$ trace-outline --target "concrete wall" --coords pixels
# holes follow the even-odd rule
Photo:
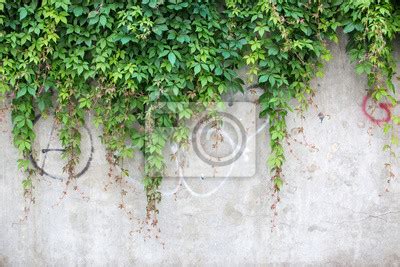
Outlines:
[[[124,163],[133,176],[118,183],[108,177],[108,168],[104,157],[105,151],[98,138],[100,131],[93,127],[89,118],[88,129],[83,131],[82,174],[77,180],[78,190],[69,187],[67,195],[61,199],[65,187],[62,171],[63,164],[58,151],[41,153],[40,149],[58,149],[56,129],[51,119],[41,119],[36,125],[38,136],[35,146],[38,166],[43,168],[48,175],[38,176],[35,185],[35,201],[26,220],[22,222],[24,204],[21,183],[23,177],[16,165],[18,154],[12,143],[10,113],[4,110],[0,115],[0,191],[1,197],[0,266],[84,265],[201,264],[251,263],[256,264],[288,263],[305,264],[400,264],[400,182],[394,177],[388,184],[385,163],[392,161],[393,171],[398,174],[399,162],[391,159],[381,150],[387,139],[381,129],[364,114],[362,104],[366,91],[366,78],[356,75],[345,51],[345,37],[338,44],[331,44],[333,60],[325,65],[325,77],[312,82],[316,92],[313,103],[302,119],[297,112],[291,113],[287,120],[290,135],[285,172],[285,183],[275,217],[270,207],[274,201],[265,161],[269,153],[267,132],[262,130],[257,136],[252,162],[256,162],[255,176],[247,177],[218,177],[166,178],[162,185],[163,199],[159,206],[158,231],[144,224],[146,200],[140,180],[143,167],[143,158],[138,154],[135,160]],[[235,96],[237,100],[254,100],[254,92],[249,92],[244,96]],[[377,110],[374,116],[381,118],[386,116],[385,112]],[[258,118],[256,127],[261,127],[265,121]],[[400,61],[400,51],[397,45],[396,58]],[[397,79],[395,88],[400,89]]]

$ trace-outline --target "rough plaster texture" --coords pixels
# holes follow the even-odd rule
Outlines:
[[[139,154],[134,161],[124,163],[133,176],[122,183],[110,183],[104,149],[99,140],[100,131],[91,126],[90,117],[88,123],[91,130],[94,150],[90,167],[78,180],[79,193],[70,188],[66,197],[59,201],[66,184],[48,176],[39,176],[34,189],[36,203],[32,206],[27,220],[20,222],[24,205],[21,184],[22,175],[17,169],[16,161],[18,154],[12,143],[10,113],[5,111],[1,114],[0,135],[0,191],[1,197],[0,266],[70,266],[79,265],[98,266],[158,264],[312,264],[396,264],[400,264],[400,184],[398,179],[387,180],[385,165],[391,159],[381,150],[387,139],[380,128],[369,121],[362,111],[361,104],[366,92],[366,78],[356,75],[345,51],[345,37],[337,44],[330,45],[334,60],[326,64],[324,77],[312,82],[316,92],[314,103],[302,118],[296,112],[289,115],[287,122],[290,135],[285,172],[285,184],[275,219],[276,226],[271,232],[273,213],[270,208],[273,201],[265,160],[269,155],[266,130],[259,134],[257,140],[257,174],[250,178],[188,178],[183,181],[176,178],[165,179],[162,187],[163,199],[159,207],[159,233],[154,230],[148,232],[146,225],[139,223],[144,219],[146,201],[140,180],[144,162]],[[47,148],[52,120],[43,120],[41,126],[37,123],[38,139],[36,147]],[[61,175],[62,161],[55,153],[48,153],[47,170]],[[84,135],[84,162],[90,155],[89,137]],[[244,96],[236,96],[238,100],[255,98],[250,92]],[[392,160],[394,172],[398,171],[399,163]],[[126,206],[126,211],[118,208],[122,200]],[[400,52],[397,48],[396,57],[399,63]],[[50,142],[52,148],[57,143],[56,139]],[[400,89],[396,80],[396,89]],[[258,120],[259,126],[264,120]]]

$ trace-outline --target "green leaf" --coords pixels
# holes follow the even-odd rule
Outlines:
[[[224,58],[225,59],[226,59],[230,57],[230,53],[226,51],[223,51],[222,54]]]
[[[272,87],[273,86],[274,86],[276,81],[274,77],[272,76],[273,75],[269,76],[269,81]]]
[[[31,120],[27,119],[26,121],[26,125],[31,129],[33,129],[33,122]]]
[[[28,89],[28,93],[33,96],[37,95],[36,94],[36,88],[32,86],[29,86]]]
[[[215,70],[215,74],[217,75],[221,75],[223,72],[221,68],[219,67],[218,66]]]
[[[73,10],[74,15],[77,17],[81,16],[83,13],[83,8],[80,6],[76,6]]]
[[[16,98],[19,98],[23,96],[27,93],[27,87],[25,86],[23,87],[21,87],[16,96]]]
[[[267,75],[263,75],[259,77],[259,83],[264,83],[268,81],[268,76]]]
[[[124,44],[128,43],[131,39],[129,36],[125,36],[120,39],[120,40],[122,44]]]
[[[20,8],[19,11],[19,16],[20,20],[22,20],[27,16],[27,12],[26,8]]]
[[[174,53],[171,51],[168,55],[168,59],[172,65],[174,65],[176,61],[176,57]]]
[[[154,27],[153,28],[154,33],[156,33],[158,35],[162,35],[163,32],[168,30],[168,29],[167,25],[163,24],[159,25],[158,25]]]
[[[274,179],[274,183],[278,191],[280,191],[283,186],[283,180],[280,178],[278,177]]]
[[[157,6],[157,0],[150,0],[149,5],[149,7],[154,8]]]
[[[172,89],[175,96],[179,95],[179,88],[177,87],[173,87]]]
[[[97,16],[98,12],[99,11],[91,11],[90,13],[89,11],[88,18],[92,18],[96,16]]]
[[[167,50],[163,50],[159,55],[160,58],[165,56],[171,51]]]
[[[101,16],[100,17],[100,24],[104,27],[105,26],[107,22],[107,18],[103,15]]]
[[[99,17],[97,16],[94,17],[89,19],[89,25],[93,25],[97,23],[99,21]]]
[[[38,101],[38,105],[40,112],[43,112],[45,109],[45,101],[44,103],[43,99],[41,99]]]
[[[268,54],[271,55],[277,55],[279,53],[279,49],[276,47],[272,47],[268,49]]]
[[[26,179],[22,181],[22,184],[24,189],[28,189],[32,187],[32,180],[30,179]]]
[[[344,30],[343,28],[344,33],[348,33],[352,32],[355,28],[354,24],[353,23],[349,23],[351,24],[347,24],[344,28]]]
[[[199,73],[201,70],[201,66],[202,65],[198,64],[194,67],[194,73],[195,75]]]

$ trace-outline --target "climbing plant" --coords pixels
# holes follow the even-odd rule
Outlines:
[[[283,141],[286,135],[286,127],[285,118],[290,107],[289,101],[293,98],[299,99],[304,108],[307,104],[306,97],[312,92],[308,82],[316,75],[321,77],[321,60],[328,60],[332,57],[326,47],[326,41],[330,39],[336,40],[335,32],[339,24],[334,17],[338,9],[338,4],[330,3],[323,4],[317,1],[311,2],[306,1],[302,2],[292,1],[279,3],[275,2],[261,1],[255,6],[253,2],[249,1],[243,6],[229,5],[234,9],[233,13],[237,14],[246,19],[244,23],[253,34],[248,37],[249,50],[245,51],[244,60],[250,67],[250,74],[256,76],[260,85],[265,90],[259,100],[261,107],[261,116],[269,115],[269,125],[271,152],[268,162],[272,172],[272,178],[277,191],[283,186],[282,167],[285,158],[284,154]]]
[[[344,18],[343,22],[344,32],[350,34],[350,40],[348,44],[348,49],[351,60],[356,63],[356,72],[359,74],[366,74],[368,78],[368,84],[371,90],[369,94],[374,100],[387,102],[387,105],[394,107],[397,103],[395,88],[392,80],[394,76],[396,66],[392,52],[392,42],[396,33],[400,28],[399,3],[393,4],[389,1],[356,1],[346,3],[341,6],[341,10]],[[400,116],[392,115],[390,121],[386,122],[383,129],[385,133],[390,134],[390,143],[384,146],[384,150],[388,150],[391,157],[396,158],[395,149],[399,143],[398,134],[393,126],[400,124]],[[393,175],[391,163],[385,163],[388,170],[388,183]]]
[[[388,0],[327,1],[319,0],[284,1],[238,0],[214,1],[176,0],[102,1],[66,0],[18,1],[0,0],[0,94],[11,100],[14,142],[21,154],[18,166],[28,174],[22,185],[31,191],[34,171],[29,163],[34,137],[33,123],[38,114],[55,114],[56,121],[61,125],[60,140],[65,150],[63,154],[67,162],[64,169],[68,176],[67,184],[75,179],[75,168],[79,161],[81,136],[79,131],[90,111],[94,114],[94,123],[102,128],[102,140],[107,150],[107,160],[112,166],[120,165],[124,158],[132,157],[135,150],[143,151],[146,161],[143,180],[148,202],[147,210],[149,215],[157,213],[157,204],[161,198],[159,190],[165,166],[163,152],[167,139],[182,145],[187,143],[189,132],[184,123],[196,113],[189,102],[203,103],[204,107],[213,103],[217,105],[224,93],[243,91],[243,82],[234,71],[247,64],[249,75],[264,91],[259,100],[262,116],[268,116],[271,153],[268,162],[275,191],[279,191],[284,184],[283,167],[285,160],[283,142],[287,135],[285,117],[291,109],[291,99],[297,99],[303,109],[307,108],[308,98],[312,91],[310,81],[316,76],[323,76],[323,62],[332,59],[326,42],[336,41],[338,28],[349,34],[348,50],[358,73],[367,73],[372,94],[377,101],[387,97],[395,104],[392,80],[395,66],[392,56],[392,42],[400,27],[399,4]],[[175,125],[173,133],[164,129]],[[172,112],[159,112],[166,109]]]

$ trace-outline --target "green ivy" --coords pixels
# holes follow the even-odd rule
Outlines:
[[[54,113],[61,126],[60,139],[65,149],[64,156],[68,162],[65,168],[70,180],[74,179],[75,167],[79,161],[81,136],[79,131],[88,113],[93,111],[95,124],[102,127],[102,140],[107,149],[107,160],[112,165],[119,165],[124,158],[132,157],[135,150],[143,151],[146,160],[144,182],[148,203],[147,214],[158,213],[157,204],[161,198],[159,190],[165,166],[163,152],[166,142],[171,139],[182,145],[186,145],[189,134],[184,122],[198,111],[190,106],[191,102],[204,103],[204,106],[220,102],[222,94],[241,91],[243,82],[234,71],[245,65],[249,66],[249,76],[254,77],[264,92],[260,98],[261,116],[268,116],[269,124],[271,155],[268,161],[275,189],[279,191],[284,184],[283,165],[285,161],[283,144],[287,134],[285,119],[291,108],[290,99],[297,99],[302,109],[307,108],[308,96],[313,92],[309,82],[316,76],[322,76],[323,62],[332,59],[326,45],[329,40],[337,42],[336,32],[339,26],[349,35],[349,55],[357,63],[356,72],[367,74],[372,93],[377,100],[385,97],[393,100],[394,87],[391,81],[395,67],[392,55],[392,41],[400,28],[399,5],[387,0],[327,1],[320,0],[254,1],[247,0],[203,1],[188,0],[94,1],[70,0],[14,1],[0,0],[0,95],[11,98],[14,142],[22,155],[18,165],[29,174],[24,183],[25,188],[31,187],[33,171],[28,161],[34,139],[33,122],[37,115]],[[172,133],[164,129],[177,125]]]

